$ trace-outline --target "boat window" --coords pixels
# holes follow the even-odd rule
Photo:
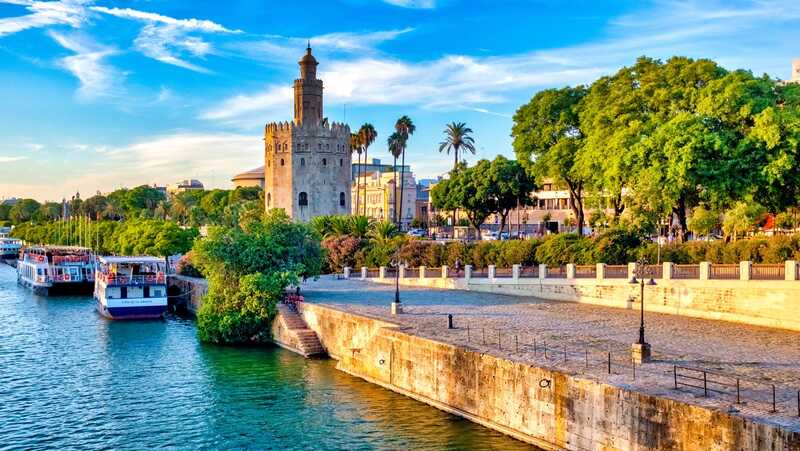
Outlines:
[[[127,297],[127,287],[120,287],[120,298],[122,299],[126,299]]]
[[[150,287],[148,286],[144,286],[143,289],[143,297],[145,298],[149,298],[150,296]]]

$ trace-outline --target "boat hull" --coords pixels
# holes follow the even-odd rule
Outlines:
[[[103,316],[109,319],[118,320],[130,320],[153,319],[159,319],[163,317],[166,312],[168,307],[166,303],[166,299],[164,299],[163,304],[151,305],[111,306],[107,306],[100,300],[96,298],[96,304],[98,312]]]
[[[93,287],[93,282],[53,283],[49,285],[43,285],[35,283],[23,278],[19,278],[19,284],[33,291],[35,295],[44,296],[80,295],[88,294],[92,293]]]

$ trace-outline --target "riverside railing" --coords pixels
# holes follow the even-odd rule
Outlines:
[[[557,266],[537,265],[514,265],[510,268],[490,266],[478,268],[468,265],[456,268],[448,267],[400,267],[400,278],[492,279],[515,280],[524,279],[569,279],[620,280],[631,279],[637,270],[637,263],[631,263],[627,265],[609,265],[605,264],[587,265],[576,265],[570,264]],[[659,279],[694,280],[715,280],[796,281],[800,280],[800,264],[796,261],[787,261],[782,264],[753,264],[749,262],[742,262],[738,264],[715,264],[704,262],[697,264],[675,264],[668,262],[658,265],[647,265],[644,272],[648,278]],[[363,267],[360,274],[347,267],[345,273],[348,277],[373,278],[394,278],[397,269],[393,267],[369,268]]]
[[[628,349],[608,347],[586,342],[554,338],[550,332],[509,329],[486,328],[454,316],[452,329],[447,328],[444,321],[442,330],[447,341],[460,343],[472,348],[494,350],[511,355],[516,359],[532,360],[550,366],[588,374],[620,377],[649,388],[670,388],[678,392],[687,392],[719,402],[765,413],[791,417],[800,417],[800,387],[793,387],[751,377],[707,368],[673,364],[667,359],[659,361],[657,355],[654,362],[643,364],[634,363]]]

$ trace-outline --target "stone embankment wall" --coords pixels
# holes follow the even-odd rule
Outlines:
[[[387,322],[351,314],[320,305],[304,304],[301,312],[308,326],[316,332],[330,355],[338,360],[338,369],[397,392],[549,450],[800,450],[800,434],[724,412],[691,405],[678,401],[636,392],[564,373],[473,351],[465,348],[407,334],[399,327]]]
[[[742,323],[746,324],[800,331],[800,281],[714,280],[678,280],[658,279],[655,286],[645,286],[645,311]],[[399,280],[402,285],[409,286],[468,290],[520,296],[527,296],[550,300],[586,303],[619,308],[640,309],[640,287],[622,279],[549,279],[527,278],[431,278],[407,277]],[[367,280],[383,283],[395,283],[393,278],[371,278]]]
[[[180,308],[185,308],[189,314],[196,315],[202,304],[201,299],[208,291],[208,282],[204,279],[178,275],[170,275],[167,279],[169,301],[170,305],[174,305]]]

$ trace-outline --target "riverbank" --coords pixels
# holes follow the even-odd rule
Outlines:
[[[393,293],[387,287],[363,282],[322,280],[304,287],[308,302],[303,309],[303,316],[333,357],[339,360],[337,368],[548,449],[800,449],[800,421],[788,389],[779,393],[781,413],[770,413],[769,397],[760,386],[749,386],[747,396],[754,398],[741,405],[717,393],[707,397],[690,388],[673,389],[671,375],[674,365],[702,364],[715,369],[732,357],[737,370],[749,365],[753,373],[763,372],[765,377],[797,381],[798,351],[792,347],[797,338],[782,336],[788,332],[666,315],[651,315],[650,341],[655,346],[657,363],[636,367],[636,376],[625,356],[637,326],[634,313],[594,306],[526,300],[508,296],[441,290],[403,289],[405,314],[392,318],[387,308]],[[612,375],[605,370],[605,349],[613,350]],[[447,313],[455,314],[456,329],[447,329]],[[592,351],[587,369],[585,349]],[[538,387],[542,380],[549,381],[549,387]],[[776,348],[767,356],[764,346]],[[788,348],[790,355],[779,355]]]

